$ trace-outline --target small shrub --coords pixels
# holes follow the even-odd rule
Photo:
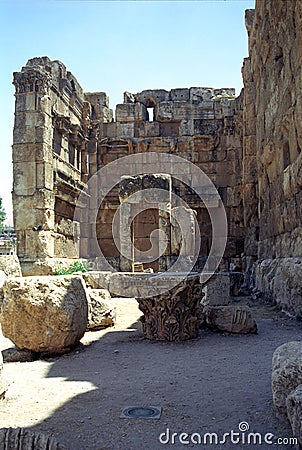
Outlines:
[[[76,272],[86,272],[90,270],[90,264],[87,262],[75,261],[77,262],[75,262],[67,268],[66,267],[64,268],[56,269],[55,272],[56,275],[68,275],[72,274]]]

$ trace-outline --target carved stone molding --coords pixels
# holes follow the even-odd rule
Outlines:
[[[35,70],[26,70],[28,71],[14,73],[14,78],[13,83],[15,87],[17,95],[18,94],[33,92],[45,95],[49,94],[51,83],[51,77],[47,73]]]
[[[85,138],[80,126],[78,125],[73,125],[73,123],[70,127],[69,134],[69,139],[72,144],[78,147],[81,147],[82,142],[85,141]]]
[[[54,115],[53,118],[53,125],[58,132],[64,136],[69,134],[71,124],[70,119],[69,117],[62,116],[58,115]]]
[[[99,147],[103,149],[107,152],[118,151],[118,152],[125,151],[125,153],[129,153],[129,154],[133,153],[133,145],[131,139],[127,139],[119,138],[118,139],[112,138],[102,138],[99,143]]]

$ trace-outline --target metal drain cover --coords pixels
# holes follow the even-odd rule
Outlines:
[[[162,409],[161,407],[147,406],[148,407],[135,406],[131,406],[131,407],[124,408],[120,417],[122,418],[145,419],[159,419],[161,415]]]

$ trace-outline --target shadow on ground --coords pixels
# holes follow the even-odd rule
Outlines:
[[[275,418],[272,405],[270,384],[272,355],[275,348],[287,341],[300,340],[301,325],[287,318],[275,315],[264,307],[262,312],[258,313],[258,335],[226,335],[202,329],[198,339],[177,343],[151,342],[143,339],[140,323],[136,322],[124,331],[109,331],[101,338],[77,352],[52,360],[47,378],[64,377],[64,383],[75,382],[91,382],[93,390],[76,395],[44,420],[37,423],[30,429],[54,434],[58,440],[72,450],[96,449],[103,450],[157,450],[167,448],[179,449],[190,448],[241,449],[243,445],[230,443],[206,445],[180,444],[179,433],[217,433],[220,438],[232,430],[238,432],[239,423],[248,422],[251,432],[272,433],[278,437],[291,437],[291,429]],[[163,410],[160,420],[120,419],[121,410],[128,406],[148,406],[162,406]],[[258,450],[273,447],[266,444],[249,446]],[[278,445],[278,449],[289,449],[295,447],[288,445]],[[171,433],[177,433],[173,443]],[[166,444],[158,440],[162,432],[162,439]]]

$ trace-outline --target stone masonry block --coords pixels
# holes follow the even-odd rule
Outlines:
[[[217,306],[228,305],[230,302],[230,280],[229,273],[219,272],[221,273],[215,273],[210,279],[206,285],[202,289],[204,296],[201,302],[202,305]]]

